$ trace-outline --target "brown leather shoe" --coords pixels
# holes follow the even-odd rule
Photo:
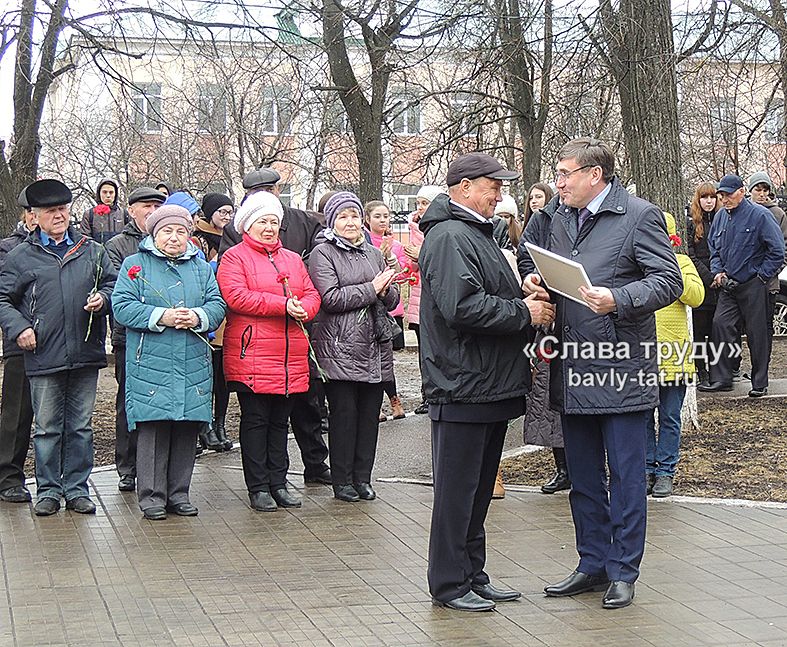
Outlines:
[[[406,417],[406,415],[402,405],[400,397],[396,395],[390,398],[390,402],[392,409],[392,415],[394,419],[402,419]]]
[[[492,497],[494,499],[501,499],[505,498],[506,493],[502,478],[501,470],[499,468],[496,478],[493,492]]]

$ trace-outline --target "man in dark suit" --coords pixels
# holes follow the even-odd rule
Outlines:
[[[332,485],[330,470],[326,462],[328,455],[328,449],[322,437],[323,430],[327,431],[327,420],[321,409],[321,403],[325,401],[322,384],[318,378],[312,377],[308,393],[294,395],[296,402],[289,420],[304,463],[304,479],[306,483]],[[306,263],[311,251],[317,242],[317,236],[324,227],[317,218],[317,214],[313,215],[304,211],[283,205],[283,218],[280,225],[279,234],[283,247],[301,255]],[[274,168],[264,167],[247,173],[242,181],[246,194],[244,198],[259,191],[267,191],[279,197],[280,174]],[[230,221],[223,229],[219,257],[229,248],[241,242],[242,238]]]
[[[519,265],[526,273],[523,291],[556,300],[557,310],[555,333],[561,345],[560,355],[551,362],[550,402],[560,408],[568,468],[572,488],[569,496],[580,560],[576,570],[563,581],[545,588],[546,596],[569,596],[589,591],[604,591],[603,608],[621,608],[631,603],[644,549],[647,510],[645,472],[646,424],[659,399],[657,357],[650,344],[656,342],[655,311],[672,303],[682,292],[681,273],[667,233],[663,213],[652,204],[630,195],[614,175],[614,156],[609,146],[597,140],[586,138],[569,141],[558,154],[556,182],[561,202],[550,222],[549,250],[583,265],[593,288],[580,287],[585,304],[546,292],[530,261]],[[592,357],[588,356],[588,341],[593,347]],[[608,348],[613,347],[617,354],[609,357]]]
[[[471,153],[457,158],[449,167],[447,177],[449,192],[434,199],[418,225],[426,236],[418,259],[423,283],[420,311],[422,376],[432,429],[434,500],[430,535],[428,580],[434,604],[462,611],[490,611],[496,603],[520,598],[521,592],[494,587],[484,569],[486,556],[484,523],[493,491],[508,421],[523,415],[529,382],[529,362],[523,351],[532,325],[550,323],[554,316],[554,306],[535,297],[524,298],[518,281],[492,236],[494,208],[501,200],[502,181],[516,178],[519,174],[504,169],[498,161],[484,153]]]

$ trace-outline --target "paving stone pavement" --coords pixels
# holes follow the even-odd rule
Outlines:
[[[90,485],[100,509],[94,518],[62,510],[51,518],[35,518],[27,505],[0,504],[0,600],[0,646],[222,646],[311,647],[419,646],[478,647],[511,645],[564,647],[698,645],[733,647],[787,645],[787,509],[763,506],[746,507],[665,501],[651,503],[646,554],[634,604],[624,610],[602,611],[599,592],[568,599],[544,598],[543,585],[562,578],[576,566],[573,531],[565,493],[553,496],[510,490],[505,500],[493,502],[488,521],[488,571],[495,582],[523,590],[523,600],[499,605],[493,614],[463,614],[431,606],[425,576],[432,489],[419,484],[377,482],[378,501],[349,504],[333,500],[329,487],[306,487],[296,471],[290,480],[305,497],[302,509],[257,514],[248,507],[237,451],[201,458],[195,470],[191,499],[200,509],[199,517],[150,522],[142,520],[134,494],[117,492],[114,471],[94,472]],[[397,422],[383,424],[383,437],[394,439]]]

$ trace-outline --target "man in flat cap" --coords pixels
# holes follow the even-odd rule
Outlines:
[[[2,401],[0,405],[0,500],[13,503],[22,503],[31,501],[31,494],[25,486],[24,464],[29,446],[33,414],[30,396],[29,382],[25,373],[23,352],[11,337],[3,335],[3,358]],[[29,207],[24,188],[18,197],[18,203],[22,210],[21,219],[13,233],[8,237],[0,241],[0,268],[3,265],[9,252],[23,242],[36,227],[37,217]]]
[[[107,365],[104,344],[106,333],[105,321],[116,276],[116,272],[102,246],[69,226],[71,191],[58,180],[39,180],[26,187],[25,198],[38,218],[38,227],[18,246],[10,252],[0,271],[0,323],[5,334],[14,340],[24,352],[25,368],[30,384],[35,423],[34,443],[37,489],[36,516],[56,514],[65,496],[66,508],[82,514],[95,514],[95,505],[90,498],[87,481],[93,466],[93,436],[91,424],[99,369]]]
[[[496,205],[502,200],[502,181],[518,178],[518,173],[506,170],[495,158],[482,153],[472,153],[459,157],[447,168],[448,195],[437,195],[418,224],[425,237],[419,258],[422,283],[420,318],[421,334],[421,370],[432,430],[434,497],[429,550],[428,581],[434,604],[462,611],[490,611],[496,603],[518,599],[521,592],[494,587],[484,569],[486,556],[484,523],[493,492],[508,421],[523,415],[530,381],[529,362],[523,351],[532,326],[550,323],[554,317],[554,306],[533,296],[525,299],[518,281],[494,239],[492,221]]]
[[[112,332],[111,337],[113,352],[115,359],[115,375],[118,386],[116,397],[116,430],[115,463],[119,477],[118,490],[123,491],[134,491],[136,484],[136,458],[137,434],[128,430],[125,406],[125,368],[126,330],[112,318]],[[117,272],[126,258],[139,252],[139,244],[147,236],[146,223],[149,216],[166,200],[167,196],[155,189],[148,187],[140,187],[129,193],[128,204],[130,220],[121,233],[107,242],[105,250]]]
[[[320,381],[313,375],[308,393],[293,395],[297,400],[290,418],[293,433],[300,450],[304,468],[304,479],[307,484],[332,484],[330,470],[326,462],[328,455],[328,449],[322,437],[323,424],[320,403],[324,398]],[[302,210],[283,205],[283,215],[280,227],[280,237],[283,247],[299,254],[308,264],[308,257],[317,242],[317,236],[324,227],[314,216]],[[279,198],[279,183],[281,176],[274,168],[263,167],[245,174],[243,181],[243,186],[246,192],[241,204],[251,195],[259,191],[267,191]],[[242,238],[231,220],[223,229],[219,258],[229,248],[241,242]]]

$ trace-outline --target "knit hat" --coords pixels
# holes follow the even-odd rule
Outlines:
[[[506,214],[514,216],[518,216],[518,208],[516,202],[512,196],[508,195],[502,195],[502,201],[497,204],[494,211],[495,215]]]
[[[186,193],[181,191],[182,192],[176,192],[169,195],[163,205],[176,205],[185,208],[192,217],[200,210],[200,206],[193,197]]]
[[[324,213],[326,220],[326,224],[328,228],[332,228],[339,213],[345,209],[350,208],[356,209],[361,216],[364,212],[363,205],[358,197],[354,193],[347,191],[339,191],[328,199],[324,207]]]
[[[772,182],[769,176],[766,172],[762,171],[758,171],[753,174],[748,178],[747,187],[748,192],[751,192],[754,187],[759,184],[767,184],[769,188],[770,193],[775,193],[774,187]]]
[[[208,193],[203,196],[202,207],[203,217],[206,221],[210,222],[213,215],[218,209],[224,206],[234,206],[232,200],[226,195],[218,193]]]
[[[416,198],[421,198],[430,202],[430,203],[439,195],[445,193],[442,187],[433,185],[423,185],[416,194]]]
[[[155,237],[158,230],[167,225],[183,225],[190,233],[193,228],[193,218],[186,208],[175,204],[165,204],[153,212],[148,218],[146,222],[146,226],[147,232]]]
[[[235,213],[233,225],[238,233],[248,232],[255,221],[262,216],[269,215],[273,215],[277,217],[280,224],[283,217],[283,208],[281,203],[277,197],[271,193],[266,191],[261,191],[249,195]]]

